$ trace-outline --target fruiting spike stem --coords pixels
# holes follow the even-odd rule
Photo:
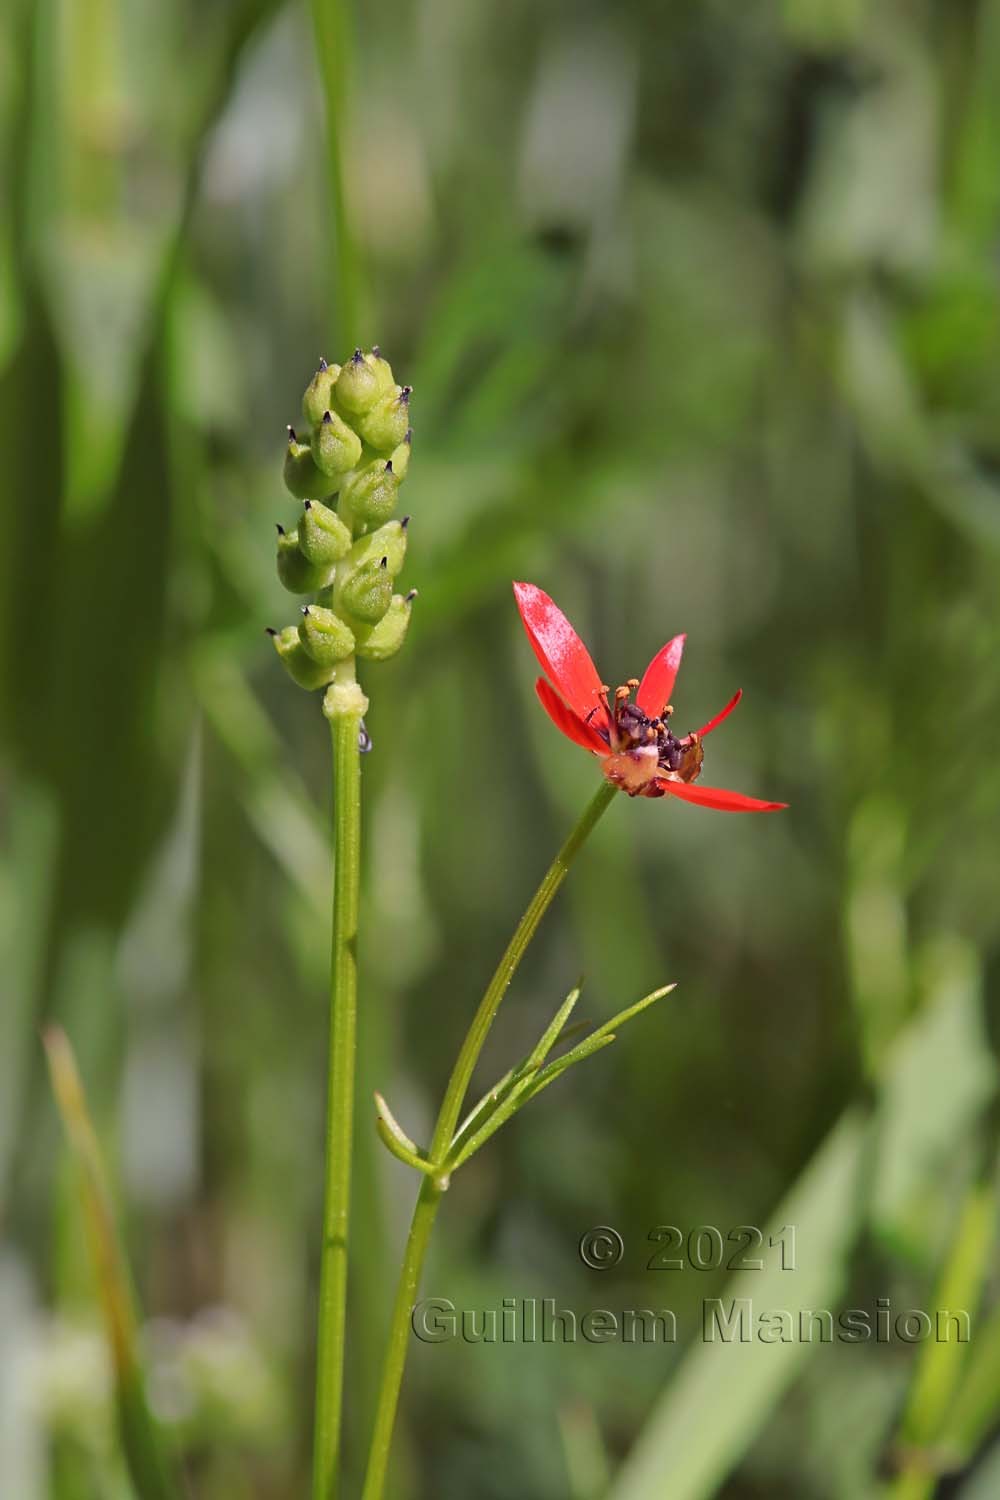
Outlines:
[[[357,998],[357,939],[361,858],[361,758],[366,700],[357,681],[354,655],[335,665],[334,678],[324,700],[324,713],[330,719],[333,761],[333,895],[325,1189],[318,1326],[313,1485],[313,1500],[336,1500],[339,1490],[344,1381],[351,1177],[356,1056]],[[337,564],[329,602],[335,610],[347,563]]]
[[[318,1326],[313,1500],[330,1500],[337,1494],[343,1397],[349,1218],[353,1132],[357,973],[356,958],[360,873],[361,839],[360,710],[330,715],[333,759],[333,848],[334,866],[325,1196]],[[336,668],[337,678],[344,686],[354,683],[354,657]]]

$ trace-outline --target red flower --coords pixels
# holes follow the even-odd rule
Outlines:
[[[587,650],[570,623],[546,593],[532,584],[519,582],[513,586],[522,621],[536,655],[549,681],[540,677],[535,684],[538,696],[554,724],[573,742],[601,758],[606,778],[631,796],[659,797],[667,794],[698,805],[733,812],[775,811],[788,804],[758,800],[736,792],[693,784],[700,774],[704,754],[702,741],[727,717],[740,700],[741,691],[699,731],[677,738],[670,729],[670,698],[681,660],[685,635],[674,636],[653,658],[642,677],[617,688],[609,702],[610,689],[602,683]]]

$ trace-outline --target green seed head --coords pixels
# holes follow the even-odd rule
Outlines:
[[[300,640],[298,629],[294,626],[288,626],[280,632],[269,631],[279,658],[293,680],[301,687],[310,691],[327,686],[332,679],[334,667],[320,665],[307,654]]]
[[[355,640],[352,631],[332,610],[316,605],[303,606],[303,619],[298,628],[298,637],[308,656],[320,666],[329,667],[350,656],[355,650]]]
[[[370,356],[366,358],[359,348],[341,369],[336,382],[336,400],[345,412],[358,416],[370,410],[381,395],[380,376]]]
[[[411,387],[395,387],[384,395],[359,419],[358,429],[365,442],[380,452],[389,453],[402,442],[409,427],[409,404]]]
[[[312,454],[315,465],[322,473],[330,478],[339,480],[342,475],[356,466],[361,456],[362,446],[358,436],[337,413],[327,410],[313,430],[312,439]]]
[[[287,532],[278,527],[277,568],[279,578],[286,589],[295,594],[305,594],[315,592],[329,585],[333,578],[335,568],[333,564],[318,565],[310,561],[300,550],[298,531]]]
[[[336,483],[332,483],[329,477],[319,471],[313,459],[310,445],[299,442],[293,429],[288,427],[289,438],[284,465],[284,480],[289,491],[299,499],[324,499],[336,492]]]
[[[347,553],[351,545],[352,533],[336,513],[325,504],[307,500],[298,528],[298,548],[308,561],[317,566],[328,566],[337,562]]]
[[[403,644],[410,622],[412,601],[415,593],[404,596],[396,594],[392,597],[388,611],[379,622],[372,626],[359,629],[356,641],[357,654],[366,659],[381,661],[393,656]]]
[[[407,544],[409,517],[400,520],[391,520],[355,542],[345,559],[345,571],[348,577],[358,570],[379,563],[385,557],[387,570],[393,578],[402,570]]]
[[[328,365],[326,361],[321,359],[319,366],[303,397],[303,416],[310,427],[317,425],[333,402],[333,390],[340,372],[340,365]]]
[[[395,508],[399,482],[391,460],[378,459],[354,471],[344,479],[341,494],[345,513],[351,516],[356,524],[366,526],[381,524],[390,518]]]
[[[349,578],[340,592],[339,604],[349,624],[353,627],[376,624],[386,614],[392,599],[392,576],[388,569],[387,558],[377,563],[372,563],[360,569]]]
[[[400,483],[404,480],[408,471],[411,453],[412,439],[412,431],[408,428],[402,442],[392,451],[391,458],[393,469]]]
[[[407,474],[411,453],[409,414],[411,387],[397,385],[390,365],[376,345],[368,352],[357,350],[342,366],[321,360],[304,393],[302,407],[309,431],[301,442],[290,427],[284,467],[285,485],[305,505],[296,531],[278,528],[277,569],[282,585],[297,595],[319,595],[323,602],[303,605],[301,624],[271,633],[279,658],[294,681],[308,691],[329,686],[329,692],[366,702],[353,675],[353,656],[379,662],[397,653],[405,640],[415,593],[393,594],[393,584],[406,562],[408,517],[394,520],[399,486]]]
[[[365,358],[366,362],[375,375],[378,383],[378,395],[381,396],[395,389],[395,381],[390,363],[382,355],[378,346],[374,346],[370,353]]]

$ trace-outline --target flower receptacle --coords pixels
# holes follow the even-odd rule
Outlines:
[[[362,718],[369,708],[369,700],[358,683],[354,680],[339,682],[335,680],[330,683],[324,696],[323,709],[324,715],[332,721],[342,717]]]

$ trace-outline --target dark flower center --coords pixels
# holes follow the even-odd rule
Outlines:
[[[701,737],[694,731],[680,738],[671,731],[669,720],[673,712],[672,705],[666,705],[659,717],[651,718],[630,698],[639,685],[636,678],[615,689],[612,702],[609,687],[602,687],[600,703],[587,718],[614,754],[649,750],[655,746],[658,769],[685,782],[694,781],[700,773],[703,757]]]

